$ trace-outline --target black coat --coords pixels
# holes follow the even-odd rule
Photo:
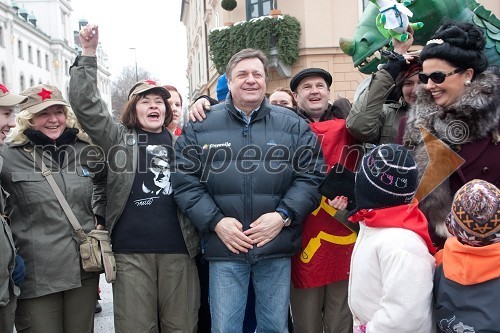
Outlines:
[[[265,99],[258,112],[253,115],[250,124],[246,123],[229,98],[225,103],[214,106],[203,122],[190,123],[186,125],[176,144],[176,172],[172,177],[175,198],[179,206],[203,234],[205,255],[208,260],[244,260],[251,263],[263,259],[293,256],[300,249],[301,223],[304,218],[319,205],[321,196],[317,189],[324,176],[320,169],[324,163],[317,138],[305,121],[287,109],[269,104]],[[290,227],[285,227],[272,241],[260,248],[255,247],[246,254],[236,255],[229,251],[214,231],[215,225],[224,217],[234,217],[243,224],[243,230],[248,229],[250,224],[264,213],[274,212],[277,207],[282,207],[288,210],[294,218]],[[285,157],[276,157],[285,152]]]

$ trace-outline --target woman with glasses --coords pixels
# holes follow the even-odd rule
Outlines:
[[[417,99],[409,113],[404,135],[404,143],[415,148],[414,153],[420,169],[421,185],[429,185],[430,176],[434,177],[436,184],[444,180],[439,186],[431,186],[428,191],[421,196],[428,195],[419,205],[427,217],[436,245],[442,246],[445,238],[449,235],[445,226],[445,217],[449,213],[454,193],[467,182],[474,179],[483,179],[497,186],[500,186],[500,138],[499,134],[500,104],[500,78],[494,68],[488,68],[488,61],[484,54],[485,40],[482,30],[473,24],[467,23],[448,22],[441,26],[420,53],[423,68],[418,76],[421,84],[417,90]],[[438,148],[434,145],[425,145],[421,133],[422,127],[445,143],[444,148]],[[452,151],[459,155],[464,161],[459,167],[450,164]],[[443,169],[452,166],[448,173]],[[428,166],[429,170],[423,175]]]

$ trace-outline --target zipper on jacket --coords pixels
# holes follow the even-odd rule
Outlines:
[[[245,177],[244,186],[244,214],[245,220],[251,221],[251,215],[252,209],[251,205],[252,201],[251,199],[252,191],[252,178],[250,172],[245,172],[244,177]],[[244,126],[243,131],[244,143],[243,147],[250,145],[251,136],[249,132],[250,130],[250,124],[246,123]],[[245,254],[247,262],[253,263],[254,261],[252,258],[251,251]]]

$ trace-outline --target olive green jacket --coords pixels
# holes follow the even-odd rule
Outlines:
[[[0,185],[0,214],[1,212],[0,221],[1,225],[0,232],[0,306],[4,306],[8,304],[10,300],[10,289],[14,291],[15,295],[19,295],[20,289],[13,284],[12,275],[15,264],[15,247],[10,228],[4,216],[6,216],[6,202],[8,195]],[[3,165],[3,160],[0,155],[0,173]]]
[[[102,147],[108,162],[107,188],[109,193],[113,193],[108,198],[106,212],[106,226],[111,234],[124,209],[131,191],[136,173],[138,154],[138,139],[136,131],[128,128],[123,124],[114,122],[105,104],[101,99],[97,84],[97,62],[95,57],[78,56],[70,70],[71,76],[69,94],[70,103],[81,125],[91,138],[94,143]],[[199,239],[198,234],[192,223],[178,210],[178,215],[182,233],[189,254],[193,258],[199,251]]]
[[[31,153],[33,146],[30,142],[23,144],[9,144],[4,146],[2,152],[4,163],[0,177],[2,185],[10,194],[7,209],[10,218],[13,237],[26,266],[26,276],[19,298],[32,298],[80,287],[81,280],[97,273],[86,273],[81,268],[79,249],[79,242],[69,221],[49,184],[34,161]],[[85,232],[89,232],[94,228],[95,218],[92,203],[94,199],[95,207],[105,205],[105,167],[101,155],[95,152],[97,148],[77,139],[73,144],[67,146],[66,150],[67,154],[61,167],[47,154],[43,154],[43,161],[52,172],[53,177]],[[36,152],[42,156],[42,150],[35,148]]]
[[[407,108],[398,102],[386,103],[389,94],[395,85],[394,81],[390,74],[385,70],[380,70],[372,75],[369,85],[353,104],[350,112],[346,120],[346,125],[349,132],[358,140],[364,143],[381,144],[390,143],[394,143],[398,132],[400,119],[406,112]]]

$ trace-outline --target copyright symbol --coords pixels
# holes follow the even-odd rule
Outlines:
[[[466,123],[462,121],[458,120],[454,120],[449,123],[446,128],[446,136],[449,142],[453,144],[461,144],[465,142],[468,138],[469,136],[469,129]]]

